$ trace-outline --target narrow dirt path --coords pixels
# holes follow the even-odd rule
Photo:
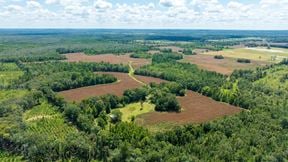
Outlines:
[[[137,79],[134,75],[135,71],[132,65],[132,61],[130,61],[129,64],[129,74],[128,72],[129,77],[136,81],[137,82],[143,85],[148,85],[143,82]]]

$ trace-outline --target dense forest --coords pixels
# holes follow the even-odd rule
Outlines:
[[[85,86],[115,82],[117,79],[111,75],[96,73],[100,71],[119,72],[129,73],[129,66],[104,63],[69,63],[56,61],[63,58],[61,54],[65,52],[66,48],[72,52],[79,48],[57,47],[52,44],[50,50],[55,52],[50,57],[49,53],[40,54],[36,51],[40,49],[47,51],[42,45],[50,41],[55,43],[54,39],[47,37],[39,40],[39,44],[35,44],[31,38],[30,42],[14,36],[8,35],[4,39],[17,39],[13,43],[18,44],[23,41],[23,47],[17,52],[8,57],[8,48],[1,44],[0,70],[1,76],[8,72],[15,75],[7,77],[1,80],[0,98],[0,160],[37,161],[156,161],[274,161],[287,161],[288,157],[287,149],[288,143],[288,96],[286,84],[287,80],[288,61],[251,70],[236,70],[229,76],[203,70],[192,64],[176,62],[184,55],[166,52],[152,56],[152,64],[144,66],[136,70],[135,74],[160,78],[171,82],[159,84],[153,83],[139,88],[126,90],[121,97],[109,94],[90,98],[77,103],[68,102],[58,96],[56,92]],[[175,96],[184,96],[187,90],[191,90],[212,98],[217,101],[228,103],[245,109],[239,114],[200,124],[194,124],[179,126],[169,131],[151,132],[133,122],[122,122],[121,117],[121,112],[112,110],[130,103],[150,101],[155,105],[155,111],[168,111],[179,112],[181,108]],[[67,44],[84,38],[75,38],[70,35],[71,39]],[[163,31],[162,35],[153,38],[164,38],[168,31]],[[35,114],[42,119],[38,121],[32,117]],[[247,32],[252,37],[258,33]],[[14,44],[7,40],[10,47]],[[267,84],[274,78],[273,84]],[[270,35],[268,31],[262,35]],[[98,54],[94,50],[91,54]],[[190,49],[190,44],[185,46]],[[277,71],[276,76],[272,75]],[[28,52],[30,47],[32,52]]]

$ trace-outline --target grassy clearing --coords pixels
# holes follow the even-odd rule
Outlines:
[[[46,136],[47,137],[53,139],[64,139],[70,132],[77,131],[77,129],[73,127],[66,123],[62,115],[58,112],[57,112],[53,106],[45,102],[44,101],[41,105],[37,106],[26,112],[25,112],[23,117],[25,122],[27,125],[27,133],[33,133]]]
[[[283,48],[271,48],[270,50],[266,48],[238,48],[236,49],[226,49],[222,51],[214,52],[216,51],[206,53],[204,54],[211,55],[221,55],[225,57],[238,58],[243,58],[248,59],[261,61],[278,62],[282,61],[284,58],[288,58],[288,50]]]
[[[270,69],[269,69],[265,72],[268,74],[263,78],[255,82],[255,84],[258,84],[267,86],[275,90],[283,90],[287,91],[288,89],[288,67],[285,65],[281,66],[280,66]]]
[[[126,106],[123,108],[119,108],[120,112],[122,112],[123,116],[122,114],[122,121],[127,121],[127,122],[131,121],[131,119],[133,116],[136,117],[142,114],[143,114],[154,111],[155,105],[154,105],[146,102],[144,103],[143,104],[143,108],[141,111],[141,103],[136,103],[130,104]]]
[[[12,155],[6,152],[0,150],[0,161],[3,162],[22,162],[24,161],[21,156],[18,156]]]

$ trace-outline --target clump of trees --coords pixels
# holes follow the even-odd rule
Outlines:
[[[162,53],[164,54],[159,54],[153,55],[152,60],[153,65],[154,63],[169,62],[176,62],[174,61],[183,59],[183,55],[182,54],[168,53]]]
[[[140,53],[142,52],[136,52],[138,53],[134,53],[129,56],[132,58],[141,58],[148,59],[152,58],[152,55],[147,53],[142,53],[144,52]]]
[[[176,98],[176,95],[169,93],[161,91],[157,91],[155,92],[154,92],[152,97],[151,98],[151,102],[155,104],[155,110],[158,111],[179,112],[181,109],[180,105]]]
[[[236,60],[238,61],[236,62],[241,63],[251,63],[251,60],[249,59],[240,58]]]
[[[196,52],[192,52],[194,51],[190,48],[186,48],[183,50],[183,54],[186,55],[196,55]]]
[[[172,53],[173,52],[171,48],[163,48],[159,50],[161,51],[159,52],[166,53]]]
[[[224,56],[220,55],[215,55],[214,58],[217,59],[224,59]]]
[[[83,52],[85,50],[78,48],[71,48],[73,49],[65,48],[58,48],[57,47],[56,52],[60,54],[75,53]]]

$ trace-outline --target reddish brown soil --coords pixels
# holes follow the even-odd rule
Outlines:
[[[187,62],[198,65],[199,68],[211,71],[214,71],[219,73],[228,75],[232,73],[234,70],[239,69],[252,69],[260,66],[264,66],[268,64],[270,64],[269,63],[261,61],[253,61],[249,64],[238,63],[236,59],[232,58],[218,59],[214,59],[214,56],[207,55],[203,54],[198,54],[200,55],[186,56],[185,56],[184,60],[181,60],[181,62]]]
[[[102,73],[114,75],[118,80],[118,82],[110,84],[98,85],[79,88],[60,92],[59,95],[63,97],[67,100],[72,102],[73,101],[79,102],[80,101],[87,98],[95,96],[99,96],[107,94],[113,94],[118,96],[122,96],[124,91],[128,89],[131,89],[143,86],[144,85],[142,85],[131,78],[129,77],[127,73],[107,72],[100,72]],[[159,83],[164,82],[163,80],[156,78],[140,76],[135,76],[137,79],[147,84],[151,83],[152,82]]]
[[[73,54],[65,54],[67,60],[65,61],[70,62],[108,62],[112,64],[129,64],[130,60],[132,63],[133,67],[137,68],[151,63],[151,60],[147,59],[130,58],[129,54],[121,55],[108,54],[96,55],[86,55],[82,53],[77,53]]]
[[[206,97],[194,92],[190,91],[188,91],[186,96],[184,97],[179,97],[178,100],[180,103],[182,108],[182,112],[178,113],[169,113],[153,112],[145,114],[139,117],[143,119],[144,119],[144,125],[149,125],[158,124],[162,123],[169,122],[180,124],[195,123],[200,123],[216,119],[221,117],[235,114],[240,112],[241,110],[242,109],[227,104],[215,101],[210,98]]]

